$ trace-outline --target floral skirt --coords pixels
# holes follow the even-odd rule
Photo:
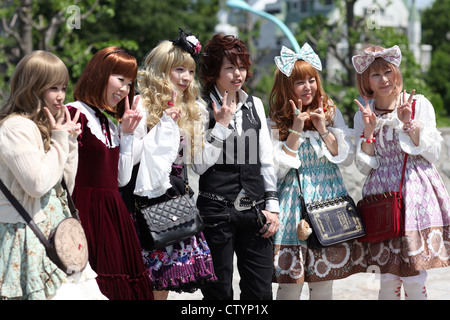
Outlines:
[[[101,293],[96,281],[97,275],[88,264],[83,272],[68,276],[53,263],[48,257],[44,247],[26,223],[0,223],[0,299],[7,300],[44,300],[48,299],[59,300],[106,300],[107,298]],[[36,225],[47,238],[50,233],[62,220],[70,215],[65,197],[58,197],[54,188],[53,189],[41,198],[41,205],[46,216],[45,220]]]
[[[203,285],[217,280],[214,270],[210,250],[202,233],[200,233],[173,245],[168,246],[163,249],[157,249],[149,251],[143,251],[143,255],[145,264],[149,270],[151,280],[155,290],[169,290],[179,292],[194,292]]]
[[[0,223],[0,299],[44,300],[54,295],[63,282],[67,282],[66,274],[55,265],[48,257],[44,247],[31,229],[24,223]],[[68,216],[68,212],[63,209],[60,199],[56,195],[54,188],[41,199],[41,203],[47,218],[43,221],[37,224],[39,228],[47,238],[52,229],[56,227],[59,222]]]

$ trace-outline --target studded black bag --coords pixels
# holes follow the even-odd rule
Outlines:
[[[311,227],[313,231],[307,240],[308,247],[314,249],[319,249],[361,237],[365,235],[365,228],[362,219],[352,198],[347,195],[310,203],[305,203],[300,186],[300,180],[298,170],[296,170],[300,189],[300,198],[302,209],[302,214]]]

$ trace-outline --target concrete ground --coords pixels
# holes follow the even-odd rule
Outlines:
[[[379,280],[376,279],[374,274],[364,273],[353,275],[345,279],[335,280],[333,288],[333,295],[335,300],[378,300]],[[428,271],[428,278],[426,283],[428,298],[430,300],[450,300],[450,268],[433,269]],[[171,291],[167,300],[201,300],[203,297],[200,290],[198,290],[192,294],[186,293],[179,294]],[[233,284],[234,292],[234,299],[239,301],[239,275],[235,266],[235,271]],[[303,300],[309,299],[308,286],[304,285],[301,298]],[[274,299],[276,298],[277,284],[273,284]],[[404,299],[404,294],[402,291],[402,299]]]

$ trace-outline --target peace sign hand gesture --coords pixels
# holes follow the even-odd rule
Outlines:
[[[177,122],[178,119],[181,118],[181,109],[174,106],[176,103],[178,94],[176,90],[172,90],[172,97],[168,104],[168,107],[164,112],[173,119],[173,121]]]
[[[314,126],[317,130],[319,132],[325,132],[326,130],[325,113],[323,109],[323,95],[322,97],[321,95],[319,108],[310,113],[310,117],[312,122]]]
[[[232,118],[232,117],[236,110],[236,104],[235,99],[231,101],[230,105],[227,105],[228,92],[226,91],[223,97],[223,103],[219,111],[214,100],[213,99],[212,104],[215,120],[222,125],[227,128]]]
[[[73,136],[78,136],[81,132],[81,124],[77,122],[80,115],[81,109],[78,109],[73,119],[71,119],[70,113],[65,105],[62,108],[63,114],[56,120],[48,108],[44,106],[44,111],[49,119],[50,125],[52,130],[60,130],[69,132]]]
[[[365,106],[364,106],[356,99],[354,100],[362,114],[362,117],[364,125],[365,125],[364,134],[367,137],[372,136],[375,130],[377,118],[376,116],[371,109],[368,101],[367,97],[364,96],[363,98],[365,102]]]
[[[289,100],[290,103],[292,107],[294,114],[293,124],[292,129],[298,132],[302,132],[304,127],[305,121],[309,120],[310,119],[310,115],[306,112],[301,112],[302,108],[302,101],[303,100],[299,99],[297,100],[298,104],[298,108],[295,104],[293,100]]]
[[[415,91],[415,89],[414,89],[409,96],[408,100],[406,100],[406,90],[403,91],[403,104],[398,107],[397,114],[399,120],[405,124],[409,122],[411,120],[412,112],[412,102]]]
[[[125,110],[121,123],[121,132],[124,133],[131,133],[135,130],[143,116],[140,112],[141,111],[137,108],[140,97],[138,95],[130,109],[130,106],[128,97],[125,97]]]

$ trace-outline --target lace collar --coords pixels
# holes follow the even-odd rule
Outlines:
[[[110,146],[106,139],[105,135],[102,131],[102,127],[99,119],[96,115],[94,109],[93,109],[83,102],[78,101],[67,104],[79,109],[81,109],[81,113],[85,115],[88,121],[87,124],[92,133],[97,139],[101,141],[109,148],[113,148],[118,147],[120,143],[119,134],[119,129],[117,125],[107,117],[105,116],[108,122],[110,130],[111,140],[112,145]]]

